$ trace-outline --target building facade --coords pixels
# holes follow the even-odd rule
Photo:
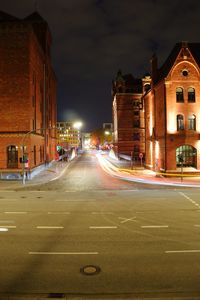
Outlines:
[[[62,147],[63,149],[68,150],[72,148],[77,148],[81,146],[81,133],[80,129],[74,127],[74,123],[72,122],[57,122],[57,135],[58,145]]]
[[[0,171],[19,173],[22,168],[22,161],[26,162],[26,167],[31,171],[42,164],[47,163],[55,158],[56,144],[56,78],[52,68],[50,52],[51,42],[51,35],[46,21],[36,12],[23,19],[19,19],[0,11],[0,55],[1,59],[0,66],[0,109],[1,113],[0,124]],[[24,152],[24,158],[21,157]]]
[[[145,105],[145,123],[146,129],[145,136],[146,144],[145,148],[146,156],[146,167],[155,171],[170,172],[196,172],[200,171],[200,79],[200,44],[196,43],[185,43],[177,43],[162,67],[158,68],[157,63],[157,59],[154,55],[152,59],[152,87],[143,97]]]
[[[113,81],[112,92],[113,108],[112,106],[113,118],[113,149],[117,155],[122,154],[131,155],[136,161],[140,159],[139,158],[140,153],[145,154],[145,139],[144,141],[145,133],[144,110],[142,97],[143,93],[144,85],[150,82],[147,78],[144,82],[140,79],[136,79],[130,74],[126,75],[122,75],[121,71],[119,71],[115,80]]]

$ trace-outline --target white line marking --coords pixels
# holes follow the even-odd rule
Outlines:
[[[37,229],[62,229],[65,227],[61,226],[36,226]]]
[[[63,215],[67,214],[67,215],[71,213],[69,212],[48,212],[49,215],[61,215],[59,214]]]
[[[4,225],[0,226],[0,228],[16,228],[16,226],[15,226],[7,225],[9,226],[6,225],[2,226]]]
[[[0,232],[7,232],[9,230],[6,228],[0,228]]]
[[[115,226],[91,226],[88,228],[93,229],[115,229],[119,227]]]
[[[174,250],[170,251],[165,251],[165,253],[199,253],[200,251],[200,250]]]
[[[141,226],[141,228],[167,228],[170,226],[166,225],[145,225],[147,226],[143,225],[145,226]]]
[[[186,198],[188,200],[193,204],[199,208],[200,208],[200,205],[192,199],[186,195],[182,192],[179,192],[179,194]]]
[[[100,253],[97,252],[29,252],[30,255],[96,255]]]
[[[122,224],[128,222],[128,221],[137,222],[135,219],[136,219],[136,217],[128,218],[119,217],[119,219],[123,220],[119,222],[122,223]]]
[[[15,211],[11,212],[7,211],[9,212],[4,212],[4,214],[27,214],[27,212],[13,212]]]

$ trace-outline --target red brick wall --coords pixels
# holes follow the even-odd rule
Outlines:
[[[51,127],[56,125],[56,79],[51,66],[51,61],[49,56],[42,48],[30,24],[21,22],[11,23],[0,25],[0,55],[1,59],[0,64],[0,109],[1,113],[0,124],[0,169],[7,169],[7,146],[12,145],[18,146],[19,153],[18,157],[21,157],[21,147],[24,135],[31,130],[44,127],[44,109],[46,106],[46,126]],[[44,148],[44,137],[39,130],[38,135],[28,135],[24,142],[27,147],[28,156],[30,159],[30,167],[32,168],[41,164],[39,152],[40,146]],[[49,136],[46,153],[49,161],[55,158],[55,149],[56,145],[55,134],[55,130],[48,129],[47,132]],[[36,164],[34,163],[33,154],[33,150],[34,144],[36,147]],[[45,74],[46,78],[44,80],[44,65],[46,70]],[[44,96],[44,87],[45,85],[46,95]],[[46,105],[44,106],[44,97],[46,99]]]

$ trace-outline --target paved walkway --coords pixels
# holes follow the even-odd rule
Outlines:
[[[123,159],[119,160],[112,158],[107,155],[104,155],[104,158],[110,163],[119,169],[119,171],[124,172],[129,175],[129,177],[133,182],[135,178],[137,180],[141,179],[147,182],[144,183],[155,184],[166,184],[170,185],[171,184],[172,186],[176,185],[180,186],[181,185],[189,185],[196,186],[200,188],[200,176],[188,175],[184,175],[181,179],[181,176],[171,176],[165,177],[163,174],[154,172],[150,170],[145,169],[139,165],[135,165],[131,166],[131,162],[123,160]]]
[[[22,180],[15,181],[9,180],[0,180],[0,190],[7,189],[5,190],[13,189],[25,186],[31,186],[36,185],[54,180],[62,176],[63,173],[68,167],[70,163],[71,162],[54,161],[50,167],[47,167],[38,174],[35,176],[30,180],[26,180],[24,185],[22,181]]]

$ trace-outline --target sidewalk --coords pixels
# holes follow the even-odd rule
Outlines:
[[[200,189],[200,176],[190,176],[184,175],[184,176],[181,180],[181,176],[178,176],[166,177],[161,174],[155,174],[157,173],[147,169],[144,169],[144,167],[133,165],[133,169],[131,166],[131,162],[122,159],[118,160],[110,157],[108,155],[104,155],[104,159],[117,168],[121,178],[124,173],[124,179],[127,180],[144,183],[148,184],[152,184],[178,186],[184,186],[199,187]]]
[[[58,161],[54,161],[51,165],[47,167],[38,174],[36,175],[31,179],[25,181],[25,184],[23,184],[22,180],[13,181],[11,180],[0,180],[0,190],[7,189],[5,190],[13,189],[21,187],[38,185],[39,184],[44,184],[50,181],[56,180],[57,179],[62,176],[62,175],[66,169],[67,169],[71,162]]]

